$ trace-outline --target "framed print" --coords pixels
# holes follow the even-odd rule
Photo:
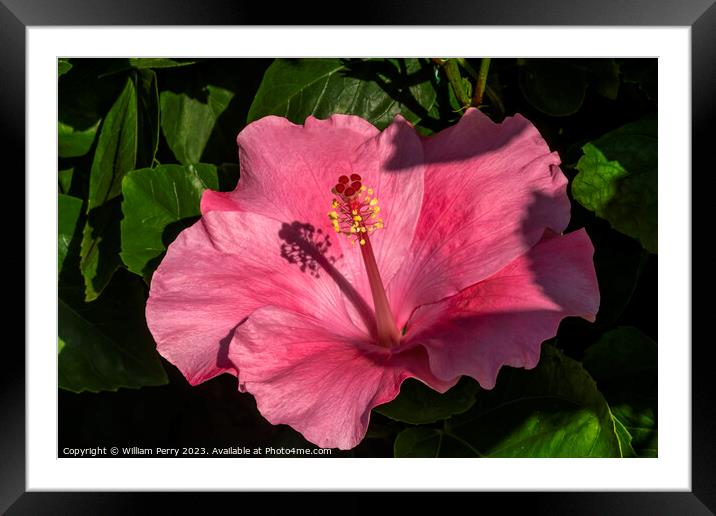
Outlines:
[[[610,511],[708,513],[714,504],[708,347],[692,337],[692,223],[692,170],[703,170],[712,111],[714,7],[707,2],[679,6],[630,3],[611,11],[584,3],[559,19],[557,1],[538,10],[503,6],[477,12],[442,9],[431,27],[428,5],[403,16],[396,11],[307,27],[280,15],[290,25],[254,26],[259,11],[218,2],[210,10],[193,4],[169,14],[159,1],[140,12],[93,3],[88,9],[7,2],[1,7],[7,154],[15,169],[26,170],[26,345],[3,385],[8,423],[3,441],[2,508],[18,514],[43,512],[47,504],[61,504],[67,513],[97,502],[97,512],[111,512],[116,498],[150,496],[101,491],[456,491],[540,491],[504,503],[534,507],[538,498],[559,512],[598,506]]]

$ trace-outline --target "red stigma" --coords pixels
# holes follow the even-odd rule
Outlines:
[[[350,179],[350,180],[355,182],[357,181],[361,181],[362,177],[358,174],[351,174]],[[346,176],[341,176],[344,177]]]
[[[336,192],[341,193],[343,193],[346,187],[345,188],[345,184],[341,183],[339,183],[335,185],[335,188]]]
[[[343,175],[342,175],[338,178],[338,182],[343,184],[347,184],[349,182],[349,178],[347,176]]]

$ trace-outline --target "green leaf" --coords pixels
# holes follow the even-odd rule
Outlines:
[[[58,364],[59,387],[75,392],[116,391],[120,387],[133,388],[166,384],[168,380],[144,320],[145,294],[130,275],[125,273],[127,277],[119,277],[107,287],[110,294],[92,303],[74,307],[60,299],[58,306]]]
[[[158,58],[130,58],[129,62],[132,67],[139,69],[147,69],[152,68],[156,69],[167,68],[172,68],[188,66],[196,63],[198,61],[194,59],[180,59]]]
[[[653,253],[657,251],[657,118],[647,118],[629,124],[607,134],[583,147],[583,154],[576,166],[579,172],[572,182],[571,193],[578,202],[610,223],[616,230],[639,240],[643,247]]]
[[[615,418],[622,424],[632,437],[631,443],[638,456],[656,456],[658,444],[657,415],[657,346],[655,342],[637,329],[632,327],[620,327],[603,335],[601,339],[585,351],[584,366],[597,381],[600,389],[608,401]]]
[[[632,446],[632,437],[627,428],[615,417],[613,417],[615,425],[615,429],[619,442],[622,457],[628,458],[632,458],[638,456]]]
[[[551,116],[567,116],[575,113],[582,107],[588,83],[584,70],[566,60],[560,59],[528,59],[521,62],[519,69],[519,86],[526,100],[539,111]]]
[[[83,202],[81,199],[67,195],[59,194],[58,197],[58,277],[60,275],[74,235],[81,212]]]
[[[422,437],[420,447],[413,446],[412,456],[445,456],[436,446],[447,446],[452,454],[458,448],[472,451],[470,456],[507,457],[620,457],[620,448],[609,406],[597,389],[595,383],[579,363],[565,356],[548,344],[543,344],[540,362],[536,368],[529,371],[510,368],[502,368],[495,388],[490,391],[480,391],[475,404],[470,410],[446,421],[444,429],[440,430],[443,439]]]
[[[135,167],[137,152],[137,125],[138,121],[136,87],[132,79],[128,77],[122,92],[110,110],[103,122],[90,173],[90,185],[88,203],[88,217],[83,234],[83,238],[80,252],[81,260],[80,266],[85,280],[85,296],[88,301],[97,298],[121,262],[119,255],[119,218],[120,206],[117,198],[121,192],[121,182],[124,175]]]
[[[85,129],[76,129],[62,122],[58,122],[58,149],[59,157],[63,158],[67,158],[83,156],[89,151],[95,138],[100,122],[98,119],[93,125]]]
[[[212,165],[200,164],[187,166],[173,165],[163,165],[153,169],[143,169],[132,171],[124,178],[122,210],[124,217],[121,223],[122,259],[129,270],[141,276],[148,277],[156,267],[161,256],[180,231],[195,221],[195,217],[200,215],[200,202],[203,191],[208,188],[215,190],[219,189],[218,169]]]
[[[69,193],[72,184],[72,180],[74,175],[74,166],[69,168],[63,169],[58,171],[58,182],[60,193],[67,194]]]
[[[457,385],[442,395],[415,379],[408,379],[401,386],[399,396],[389,403],[376,407],[375,411],[392,419],[412,424],[423,424],[436,422],[467,410],[475,403],[475,394],[478,388],[477,382],[464,376]]]
[[[249,111],[248,118],[249,123],[268,115],[284,116],[295,123],[303,123],[309,114],[322,119],[336,113],[359,115],[381,129],[391,122],[397,113],[416,125],[430,110],[435,102],[436,93],[432,83],[432,69],[425,61],[417,59],[364,60],[316,59],[277,59],[267,70]]]
[[[137,90],[134,82],[129,77],[121,94],[110,110],[102,125],[98,143],[91,168],[89,199],[89,210],[102,205],[107,201],[121,194],[121,181],[124,175],[135,167],[137,148]]]
[[[168,145],[179,162],[186,165],[199,163],[206,146],[219,118],[229,105],[234,95],[231,90],[215,85],[205,83],[202,75],[197,73],[191,76],[190,80],[181,82],[181,88],[162,91],[160,95],[161,117],[161,128]]]
[[[58,78],[70,71],[72,67],[72,65],[68,59],[59,58],[58,61]]]

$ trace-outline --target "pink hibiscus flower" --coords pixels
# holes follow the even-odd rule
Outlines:
[[[309,117],[302,127],[274,115],[249,124],[238,136],[241,177],[234,192],[205,191],[201,204],[202,219],[178,235],[154,275],[147,307],[147,321],[161,355],[178,367],[193,386],[225,372],[238,376],[239,388],[252,394],[262,415],[273,424],[288,424],[318,446],[351,449],[364,438],[372,408],[395,398],[405,378],[415,378],[443,393],[466,374],[490,390],[502,365],[533,368],[539,361],[541,342],[555,335],[561,318],[575,315],[593,321],[600,302],[590,241],[584,229],[563,235],[571,213],[558,155],[550,151],[535,127],[519,114],[497,124],[473,108],[453,127],[424,139],[400,116],[382,132],[358,116],[334,115],[324,121]]]

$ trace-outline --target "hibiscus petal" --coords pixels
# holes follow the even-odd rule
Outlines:
[[[268,304],[289,308],[300,312],[324,314],[344,325],[351,325],[345,303],[361,301],[334,266],[341,264],[331,252],[330,237],[314,229],[301,226],[295,228],[257,214],[242,212],[210,212],[190,228],[184,230],[169,247],[166,256],[153,276],[146,312],[148,325],[156,341],[159,353],[179,368],[191,384],[198,384],[223,372],[236,372],[236,367],[227,357],[227,347],[233,329],[255,309]],[[370,311],[363,301],[363,313],[370,319]],[[368,335],[367,325],[355,330]]]
[[[593,322],[599,306],[599,291],[592,258],[593,247],[587,234],[583,229],[563,236],[546,235],[544,239],[529,251],[489,278],[441,302],[418,308],[411,319],[407,334],[410,342],[424,346],[429,353],[431,370],[438,378],[450,378],[464,374],[474,378],[486,389],[493,389],[500,366],[506,365],[531,369],[539,362],[541,342],[556,335],[560,320],[567,316],[579,316]]]
[[[401,265],[413,237],[423,194],[423,148],[417,133],[401,116],[382,132],[360,117],[345,115],[334,115],[325,120],[308,117],[303,125],[296,125],[282,117],[268,116],[248,125],[238,136],[241,177],[235,190],[227,193],[206,191],[202,199],[201,212],[233,210],[251,211],[288,223],[308,223],[327,232],[333,231],[327,215],[331,209],[332,189],[339,175],[357,173],[362,176],[364,184],[373,188],[380,202],[381,212],[386,229],[373,233],[372,244],[384,282],[389,281]],[[342,236],[335,241],[345,257],[341,269],[348,279],[372,306],[372,300],[359,251]]]
[[[444,299],[492,275],[538,242],[547,228],[559,233],[567,226],[570,214],[570,205],[566,192],[567,181],[558,166],[559,156],[551,152],[535,127],[519,114],[499,124],[494,123],[485,115],[473,109],[467,111],[458,124],[424,140],[426,169],[423,205],[410,252],[411,258],[389,287],[392,306],[399,312],[398,323],[402,325],[415,307]]]
[[[430,373],[425,350],[420,346],[396,355],[368,343],[359,334],[334,324],[330,326],[314,317],[272,307],[265,307],[255,311],[243,325],[236,330],[230,350],[231,357],[241,368],[240,384],[242,389],[254,395],[259,411],[271,424],[287,424],[303,434],[306,439],[321,447],[347,449],[353,448],[364,438],[369,422],[371,408],[396,398],[401,384],[406,378],[415,377],[443,393],[455,384],[458,380],[440,381]]]

